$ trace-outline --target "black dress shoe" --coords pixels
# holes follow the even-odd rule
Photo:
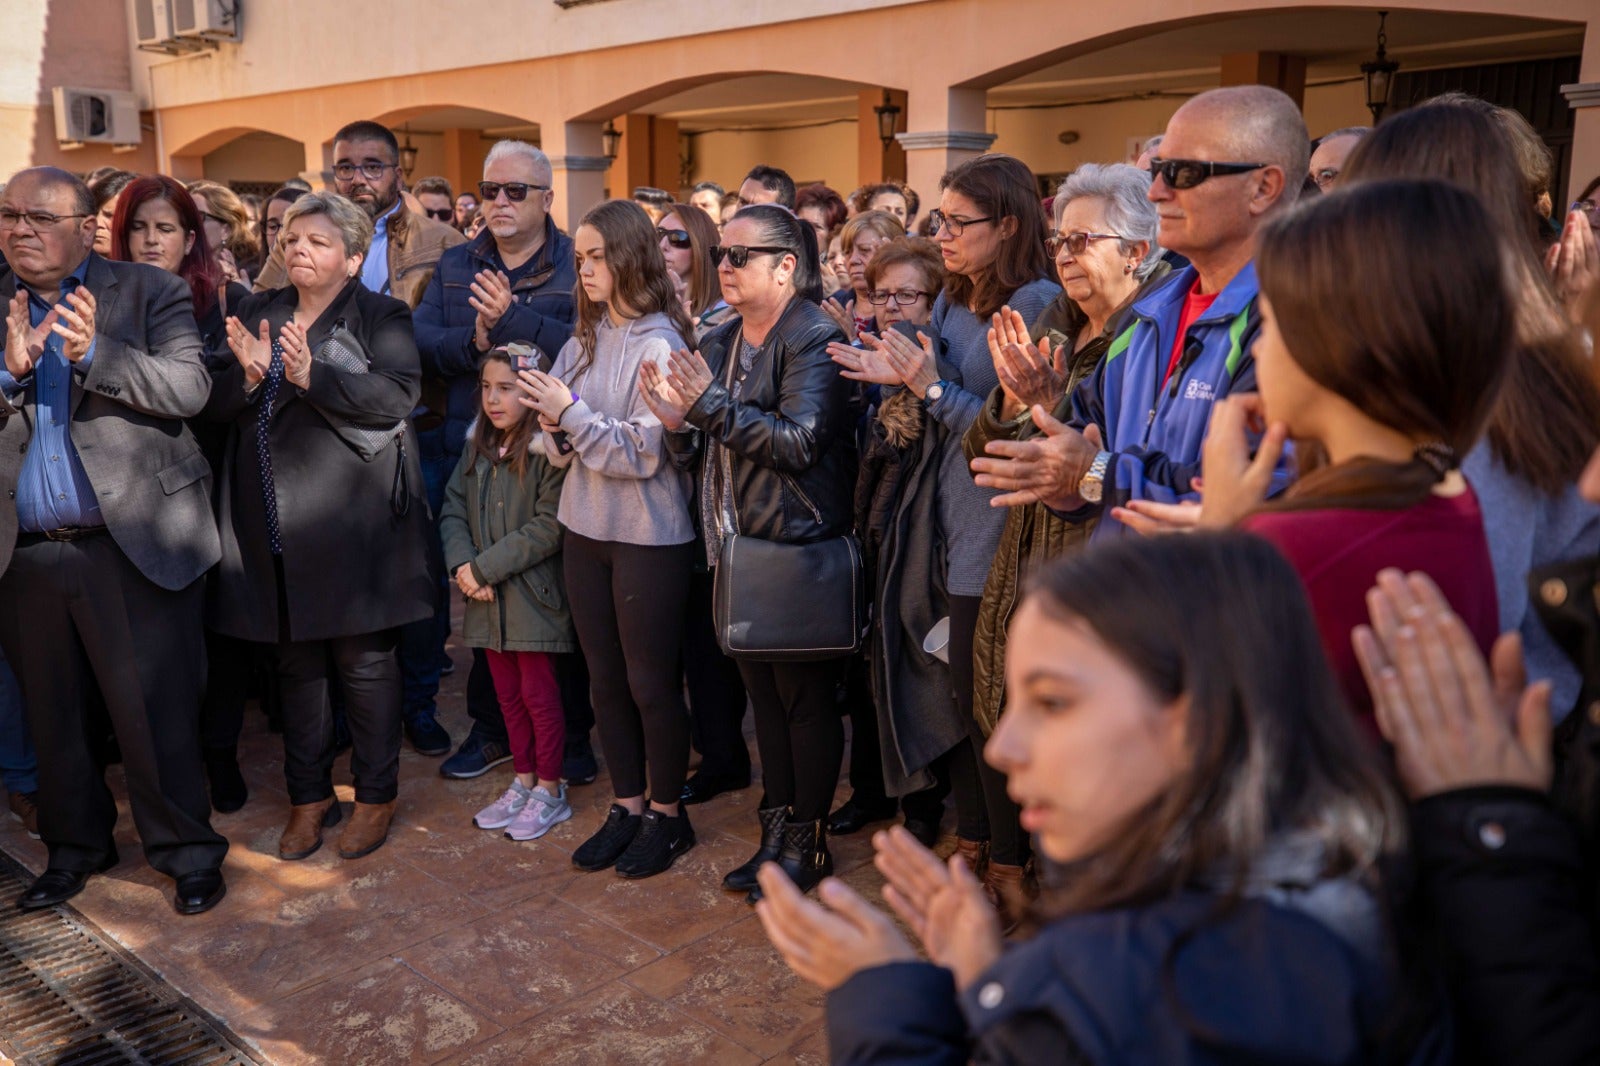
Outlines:
[[[907,818],[904,823],[904,827],[917,841],[930,850],[935,846],[940,834],[940,823],[917,819]]]
[[[118,855],[113,851],[101,865],[92,871],[83,871],[49,868],[34,881],[16,900],[16,906],[23,910],[45,909],[66,902],[81,892],[89,877],[96,873],[106,872],[118,863]]]
[[[691,805],[704,803],[725,792],[739,790],[750,787],[750,780],[748,774],[742,777],[727,776],[702,773],[697,773],[686,781],[680,797],[682,803]]]
[[[894,818],[897,812],[897,804],[892,800],[885,800],[882,804],[874,805],[859,803],[854,795],[829,816],[827,828],[831,835],[846,835],[855,833],[873,822],[884,821]]]
[[[180,875],[176,880],[176,889],[173,902],[176,911],[183,915],[196,915],[209,910],[222,900],[226,893],[226,885],[220,868],[212,868]]]

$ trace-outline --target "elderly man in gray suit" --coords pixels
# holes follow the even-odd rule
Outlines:
[[[200,413],[210,390],[187,285],[180,278],[150,266],[109,261],[93,254],[94,206],[86,186],[65,171],[37,167],[17,174],[0,195],[0,245],[10,269],[0,273],[0,298],[8,302],[0,396],[0,487],[12,505],[0,507],[0,641],[21,682],[40,765],[39,832],[49,851],[47,870],[16,901],[24,910],[52,906],[77,894],[91,874],[114,866],[116,808],[90,744],[89,707],[98,688],[121,747],[134,819],[148,862],[177,881],[174,906],[183,915],[209,910],[226,892],[220,869],[228,843],[211,828],[198,736],[198,715],[204,687],[203,575],[221,556],[211,505],[209,465],[182,419]]]

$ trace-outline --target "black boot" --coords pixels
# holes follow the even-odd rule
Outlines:
[[[832,875],[834,867],[831,855],[827,848],[823,823],[821,819],[808,822],[786,822],[783,828],[783,842],[776,862],[802,892],[808,892],[825,878]],[[761,900],[763,893],[758,884],[747,896],[747,902],[753,905]]]
[[[786,807],[757,810],[762,830],[760,846],[750,860],[726,875],[723,881],[723,888],[733,891],[748,892],[757,887],[757,873],[762,865],[778,860],[783,843],[784,831],[789,811]]]
[[[210,786],[211,804],[216,813],[229,813],[237,811],[244,806],[248,797],[247,786],[238,766],[236,747],[204,747],[202,751],[204,768]]]

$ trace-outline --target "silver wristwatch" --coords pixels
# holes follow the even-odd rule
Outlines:
[[[1095,504],[1102,502],[1105,478],[1111,458],[1111,453],[1102,450],[1094,458],[1080,482],[1077,490],[1079,497],[1088,503]]]

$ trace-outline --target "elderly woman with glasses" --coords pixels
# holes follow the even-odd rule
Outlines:
[[[675,352],[665,373],[648,361],[641,368],[642,393],[668,430],[668,446],[681,463],[699,462],[699,497],[709,560],[717,561],[726,532],[786,544],[813,544],[850,533],[853,523],[852,495],[856,469],[854,389],[829,358],[826,347],[842,334],[817,305],[821,298],[816,239],[809,225],[779,205],[747,206],[727,223],[716,255],[722,293],[737,315],[702,340],[699,353]],[[823,828],[840,770],[844,737],[834,695],[846,661],[843,657],[802,661],[739,661],[754,710],[765,788],[761,846],[748,862],[726,875],[724,886],[760,899],[755,873],[764,863],[777,862],[802,891],[811,888],[834,869]]]
[[[400,625],[431,615],[438,578],[425,545],[431,523],[410,415],[420,395],[421,371],[409,310],[402,301],[367,290],[359,276],[373,226],[364,210],[336,193],[311,193],[287,209],[280,243],[289,284],[245,298],[225,323],[233,362],[215,371],[206,416],[231,426],[217,506],[224,551],[208,603],[214,627],[227,636],[276,646],[290,812],[277,852],[285,861],[306,858],[321,846],[323,828],[341,820],[331,775],[336,746],[329,704],[329,685],[342,686],[353,743],[354,812],[338,843],[341,856],[356,859],[383,845],[395,810],[401,730],[401,684],[394,652]]]

